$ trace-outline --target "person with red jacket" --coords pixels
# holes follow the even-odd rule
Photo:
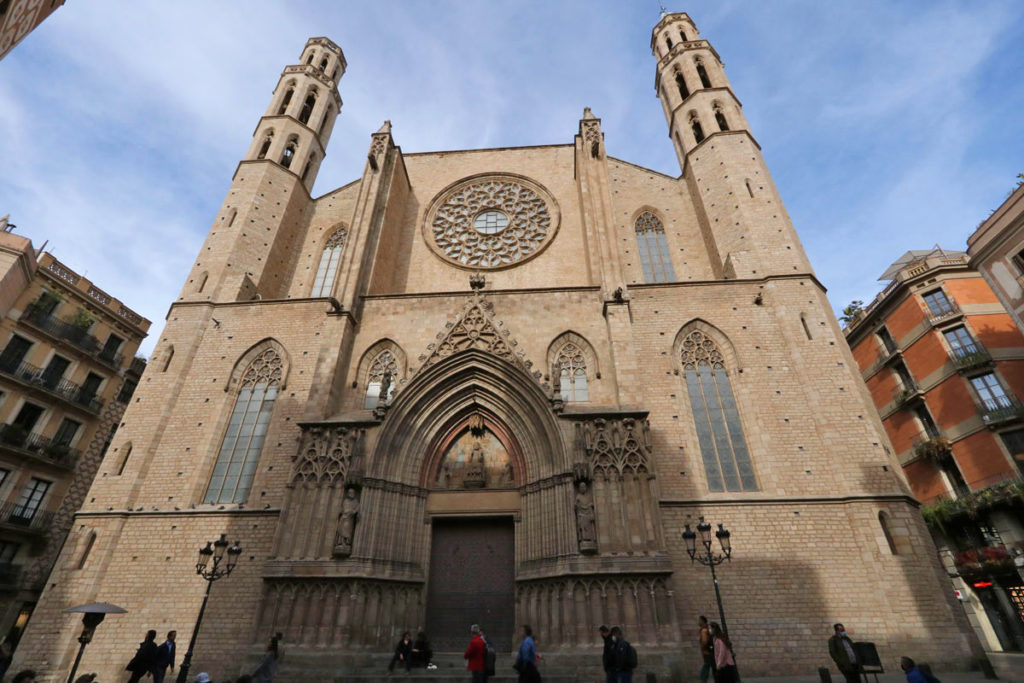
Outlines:
[[[471,672],[472,678],[472,683],[486,683],[487,677],[485,666],[486,646],[481,634],[479,625],[473,624],[471,628],[472,639],[463,656],[467,661],[467,670]]]

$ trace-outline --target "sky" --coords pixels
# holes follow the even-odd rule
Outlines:
[[[308,36],[327,36],[342,47],[349,65],[339,88],[344,104],[314,188],[316,197],[361,176],[371,133],[390,118],[396,143],[406,152],[571,143],[585,105],[601,118],[609,155],[676,176],[680,173],[655,91],[649,32],[660,16],[657,0],[422,0],[330,1],[70,0],[0,62],[0,210],[30,239],[155,323],[141,351],[148,353],[224,198],[284,66],[296,62]],[[870,300],[882,286],[876,279],[903,251],[934,246],[964,250],[967,236],[1004,200],[1024,166],[1024,3],[1017,0],[772,0],[694,0],[680,5],[666,1],[669,11],[686,11],[719,54],[804,246],[836,310],[855,299]]]

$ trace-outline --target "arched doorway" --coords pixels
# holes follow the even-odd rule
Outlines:
[[[424,480],[428,490],[427,510],[430,517],[431,542],[426,603],[426,626],[437,651],[461,651],[467,644],[470,624],[480,624],[497,650],[511,651],[515,625],[515,516],[519,511],[518,474],[521,479],[521,451],[518,441],[493,413],[478,406],[466,417],[456,420],[443,437],[432,443],[424,464]]]

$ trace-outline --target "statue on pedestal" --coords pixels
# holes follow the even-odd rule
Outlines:
[[[337,557],[347,557],[351,554],[355,527],[358,516],[360,504],[357,489],[353,487],[347,487],[344,496],[342,511],[339,515],[333,555]]]
[[[597,549],[596,522],[595,508],[592,495],[586,480],[579,480],[576,485],[577,492],[574,506],[576,519],[579,548],[581,553],[595,553]]]

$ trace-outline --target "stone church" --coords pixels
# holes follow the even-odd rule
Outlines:
[[[281,680],[326,680],[392,648],[403,630],[426,629],[437,651],[463,651],[471,623],[481,623],[502,651],[512,651],[516,624],[531,624],[549,670],[599,663],[599,624],[619,624],[640,652],[641,669],[677,676],[698,666],[696,616],[719,620],[710,571],[689,559],[681,533],[702,517],[731,531],[732,558],[718,568],[727,623],[745,674],[809,674],[828,663],[826,643],[833,622],[843,621],[856,640],[874,641],[888,670],[902,653],[942,666],[966,667],[973,653],[967,627],[857,370],[716,52],[685,13],[671,13],[653,28],[654,85],[682,171],[674,177],[613,157],[615,143],[588,108],[564,145],[406,153],[397,144],[389,121],[370,136],[363,176],[318,198],[309,195],[342,105],[337,88],[347,64],[341,49],[325,37],[308,40],[297,64],[286,67],[190,272],[19,649],[16,664],[65,678],[75,655],[81,621],[61,609],[97,600],[128,609],[100,625],[81,665],[106,679],[118,676],[147,629],[177,630],[183,655],[207,584],[194,572],[198,548],[225,533],[245,549],[235,572],[213,585],[192,668],[224,678],[250,668],[270,634],[282,632],[287,650]]]

